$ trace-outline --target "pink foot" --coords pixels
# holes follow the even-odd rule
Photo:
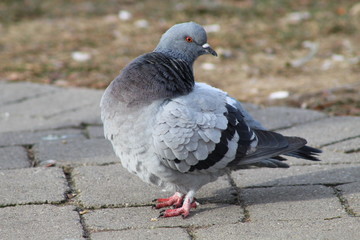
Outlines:
[[[154,206],[157,210],[158,209],[166,207],[175,206],[173,207],[177,208],[181,207],[183,203],[184,195],[178,192],[177,191],[174,195],[168,198],[162,198],[155,200],[158,203]]]
[[[190,199],[185,199],[185,200],[182,206],[178,208],[173,209],[169,209],[161,211],[159,217],[172,217],[181,215],[184,219],[185,218],[189,215],[190,211],[191,208],[195,208],[197,207],[197,203],[196,201],[192,201],[191,203]]]

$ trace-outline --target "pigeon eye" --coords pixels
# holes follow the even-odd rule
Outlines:
[[[190,43],[190,42],[194,42],[193,41],[192,37],[188,36],[185,38],[186,41]]]

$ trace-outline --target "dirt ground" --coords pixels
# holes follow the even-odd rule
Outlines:
[[[360,2],[353,0],[332,1],[324,0],[262,0],[229,0],[163,1],[159,0],[147,1],[137,1],[133,0],[117,1],[54,0],[50,1],[32,0],[2,0],[0,4],[0,80],[37,82],[62,86],[76,86],[102,89],[106,87],[109,83],[129,61],[139,55],[153,50],[164,31],[176,23],[187,21],[194,21],[205,26],[208,33],[208,41],[219,54],[219,57],[203,56],[195,63],[195,76],[197,80],[221,88],[240,100],[265,105],[285,105],[320,110],[333,115],[360,115]]]

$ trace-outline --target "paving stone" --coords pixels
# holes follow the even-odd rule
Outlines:
[[[238,195],[237,190],[233,187],[231,185],[229,181],[228,176],[225,175],[217,179],[216,181],[209,183],[201,188],[196,194],[196,199],[201,203],[208,203],[206,202],[215,203],[229,203],[236,204],[238,200],[237,195]]]
[[[65,193],[68,189],[67,183],[63,171],[58,168],[28,168],[26,169],[4,170],[0,171],[0,206],[31,203],[47,203],[60,202],[65,200]]]
[[[87,214],[83,215],[88,228],[93,231],[108,230],[108,229],[115,230],[119,230],[133,228],[145,228],[170,227],[206,226],[216,224],[237,223],[243,218],[243,212],[240,206],[225,204],[205,204],[200,206],[196,209],[192,209],[190,216],[185,219],[181,217],[165,218],[155,218],[159,215],[159,210],[153,209],[150,207],[138,207],[118,208],[94,210]]]
[[[0,170],[5,169],[23,168],[30,167],[30,162],[29,162],[26,150],[22,147],[18,146],[14,146],[10,147],[6,147],[0,148]]]
[[[360,136],[360,117],[332,117],[301,125],[295,126],[291,128],[279,131],[279,133],[290,136],[297,136],[302,137],[308,140],[309,145],[316,146],[321,146],[333,143],[350,138]]]
[[[352,139],[348,140],[347,140],[324,147],[325,150],[329,150],[333,151],[349,153],[356,152],[360,152],[360,137]]]
[[[232,174],[233,179],[239,187],[277,186],[292,185],[315,184],[339,184],[359,181],[360,177],[360,164],[344,164],[342,165],[322,165],[300,166],[293,166],[287,169],[272,169],[268,168],[258,169],[251,169],[234,172]]]
[[[327,115],[323,113],[316,111],[311,110],[299,109],[287,107],[270,107],[258,110],[251,113],[254,119],[255,119],[262,123],[265,128],[273,130],[283,128],[285,128],[293,126],[297,124],[301,124],[312,121],[320,119],[327,117]]]
[[[89,136],[89,138],[104,138],[104,133],[103,126],[89,126],[86,128]]]
[[[0,105],[8,105],[25,101],[32,98],[36,98],[44,95],[48,95],[52,94],[60,89],[49,85],[44,85],[25,82],[6,82],[0,81],[1,85],[0,90]]]
[[[85,124],[86,125],[101,125],[102,123],[100,115],[100,106],[99,108],[100,98],[99,100],[95,99],[90,105],[84,106],[74,111],[66,112],[66,114],[62,114],[51,116],[53,117],[48,118],[48,126],[54,126],[57,128],[62,128],[70,126],[77,126]]]
[[[73,206],[64,206],[38,205],[26,205],[22,206],[0,208],[0,233],[1,239],[30,239],[45,240],[54,239],[52,240],[60,239],[58,240],[70,239],[74,240],[79,239],[83,239],[82,234],[82,228],[78,213],[75,211]]]
[[[169,197],[172,193],[164,192],[159,188],[155,186],[151,186],[143,182],[136,176],[130,173],[119,164],[104,166],[96,166],[76,167],[73,172],[73,178],[76,188],[80,192],[78,198],[82,205],[89,208],[105,206],[136,205],[151,204],[152,200],[156,198]]]
[[[73,88],[58,88],[58,90],[51,94],[42,95],[36,98],[30,98],[25,101],[22,101],[16,104],[12,104],[3,106],[1,110],[2,112],[6,112],[12,115],[22,115],[34,116],[51,117],[56,115],[58,116],[67,112],[71,112],[86,106],[93,104],[99,105],[100,100],[102,92],[94,90],[87,89]]]
[[[85,89],[67,88],[69,89],[60,88],[56,88],[56,90],[50,94],[44,94],[36,97],[26,98],[21,101],[14,102],[13,104],[5,104],[0,110],[0,132],[22,131],[31,130],[44,130],[52,128],[61,128],[79,126],[83,123],[90,124],[101,124],[99,104],[103,91]]]
[[[249,212],[251,221],[273,221],[278,221],[316,219],[327,219],[347,215],[341,205],[332,188],[318,185],[314,186],[288,186],[264,188],[242,189],[241,196],[245,203]]]
[[[116,163],[120,161],[115,155],[113,151],[112,147],[109,141],[104,139],[88,139],[86,140],[56,141],[44,141],[34,146],[33,150],[35,155],[35,159],[41,163],[41,162],[52,159],[52,160],[56,160],[58,165],[85,164],[95,164]]]
[[[356,216],[360,216],[360,181],[356,182],[343,185],[338,186],[337,188],[341,190],[342,192],[343,197],[345,198],[349,205],[350,209]]]
[[[233,240],[243,239],[252,240],[286,240],[290,239],[294,240],[315,239],[329,240],[342,239],[360,239],[360,218],[354,218],[346,217],[348,218],[343,218],[328,220],[316,220],[294,221],[265,221],[268,219],[265,219],[261,222],[252,222],[233,224],[212,226],[207,228],[197,229],[195,231],[195,238],[198,240],[216,240],[220,239]]]
[[[190,240],[191,238],[185,229],[177,228],[158,228],[154,229],[135,229],[119,231],[99,232],[91,234],[91,240],[100,240],[119,239],[123,239],[144,240],[142,239],[151,240],[171,240],[175,239],[184,240]]]
[[[44,141],[64,140],[75,139],[86,139],[84,135],[80,129],[60,129],[62,130],[57,130],[35,131],[20,131],[0,133],[0,146],[23,145],[32,145],[39,142]]]

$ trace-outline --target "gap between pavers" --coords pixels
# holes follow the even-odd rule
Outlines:
[[[290,127],[295,125],[302,124],[317,120],[322,119],[327,117],[327,115],[323,113],[317,111],[302,109],[286,107],[267,107],[267,108],[256,110],[251,112],[252,117],[261,123],[268,129],[273,130]]]
[[[23,205],[25,206],[20,206],[0,208],[0,235],[1,239],[29,239],[46,240],[83,239],[83,232],[78,213],[75,210],[73,206],[63,206],[41,205]]]
[[[341,195],[347,203],[350,211],[355,215],[359,217],[360,217],[360,180],[357,182],[351,183],[338,186],[337,189],[339,189],[341,191]]]
[[[327,150],[339,152],[352,153],[356,154],[356,153],[360,154],[360,141],[360,136],[355,138],[347,140],[337,143],[329,145],[323,148],[325,150]],[[359,158],[358,159],[360,163],[360,156],[359,154]]]
[[[306,139],[310,145],[317,147],[326,145],[351,138],[360,136],[360,117],[329,117],[331,118],[322,119],[302,125],[298,125],[288,129],[280,130],[279,133],[289,136],[297,136],[302,137]]]

